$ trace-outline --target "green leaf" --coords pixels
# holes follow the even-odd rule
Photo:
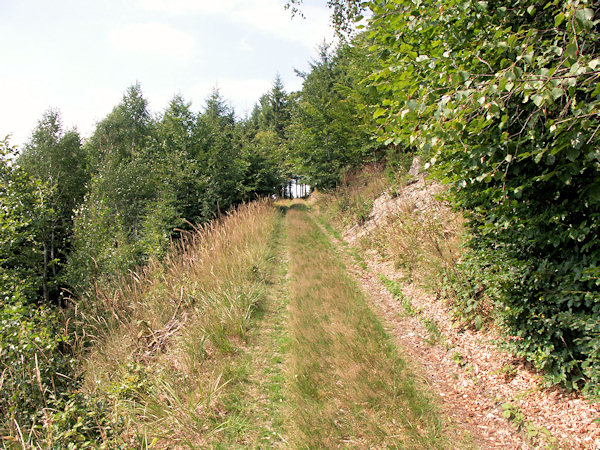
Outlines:
[[[569,44],[568,44],[566,48],[566,53],[568,57],[574,60],[577,59],[577,46],[573,43]]]
[[[382,108],[379,108],[375,110],[373,114],[373,118],[376,118],[381,116],[385,114],[386,112],[386,110]]]
[[[572,162],[574,162],[579,154],[580,154],[580,152],[577,148],[573,147],[569,147],[566,153],[567,159],[568,159]]]
[[[540,107],[544,102],[544,98],[543,96],[539,94],[536,94],[531,97],[531,98],[536,106]]]
[[[588,191],[588,196],[592,201],[596,203],[600,203],[600,184],[596,184],[592,186],[591,186]]]
[[[580,9],[575,12],[575,17],[579,20],[585,25],[587,26],[592,19],[594,15],[594,13],[592,9],[588,8],[583,8],[585,9]]]
[[[551,93],[554,100],[556,100],[561,97],[564,93],[564,90],[561,88],[556,87],[551,90]]]
[[[561,12],[556,17],[555,15],[554,23],[555,27],[559,27],[563,22],[565,19],[565,14]]]

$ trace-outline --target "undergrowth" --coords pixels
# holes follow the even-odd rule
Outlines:
[[[360,237],[359,246],[363,252],[373,249],[386,260],[391,261],[401,273],[405,282],[414,283],[449,303],[453,308],[456,319],[465,326],[480,329],[492,321],[492,300],[495,290],[478,272],[478,267],[471,258],[465,258],[466,252],[464,246],[467,236],[463,218],[460,214],[452,211],[441,201],[431,197],[426,202],[420,196],[419,189],[410,188],[420,179],[407,174],[409,164],[405,163],[383,166],[367,166],[363,172],[352,172],[345,177],[344,182],[335,192],[314,195],[313,204],[326,221],[346,227],[356,224],[364,225],[365,221],[370,218],[367,232]],[[378,202],[377,218],[373,217],[375,200],[383,193],[385,201]]]
[[[331,193],[319,193],[314,196],[318,207],[332,218],[340,219],[345,227],[354,223],[363,224],[368,220],[375,200],[383,191],[387,185],[386,177],[384,173],[384,168],[380,165],[368,165],[359,170],[354,170],[346,172],[343,177],[341,183],[335,191]]]

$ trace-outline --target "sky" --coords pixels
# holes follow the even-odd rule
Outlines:
[[[280,75],[288,92],[300,89],[302,81],[293,69],[307,70],[311,59],[316,57],[319,43],[332,41],[334,33],[329,25],[329,12],[323,0],[304,0],[302,8],[304,19],[292,16],[284,7],[284,0],[0,0],[0,140],[10,133],[10,145],[19,147],[27,141],[44,112],[50,108],[59,109],[65,129],[76,127],[85,138],[90,135],[96,123],[104,118],[120,101],[127,87],[139,81],[152,113],[162,113],[174,95],[180,94],[192,104],[192,110],[200,111],[212,91],[216,86],[241,118],[248,114],[259,97],[270,89],[276,74]]]

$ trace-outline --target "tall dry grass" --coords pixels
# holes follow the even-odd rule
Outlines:
[[[386,215],[384,220],[376,224],[372,231],[363,237],[362,245],[367,248],[374,248],[386,258],[394,262],[396,268],[401,270],[406,282],[413,282],[434,292],[441,292],[448,274],[455,271],[462,255],[465,232],[463,216],[442,206],[440,202],[434,201],[430,203],[431,210],[419,210],[413,201],[407,199],[402,201],[392,212]]]
[[[342,178],[340,185],[334,191],[325,193],[319,192],[311,194],[311,201],[321,213],[325,213],[331,220],[340,221],[345,227],[355,223],[362,224],[368,220],[375,200],[389,185],[389,181],[386,176],[384,166],[380,164],[371,164],[363,167],[346,172]]]
[[[361,170],[349,173],[340,187],[334,192],[316,194],[312,202],[321,217],[326,218],[325,222],[339,225],[360,236],[360,248],[364,251],[375,249],[384,260],[393,262],[402,275],[405,282],[414,283],[439,297],[444,297],[460,311],[465,303],[480,305],[469,315],[486,317],[490,310],[489,302],[473,302],[462,298],[479,295],[461,264],[466,251],[464,244],[467,239],[464,219],[460,213],[453,211],[435,196],[444,189],[438,185],[410,175],[404,170],[399,170],[387,175],[382,166],[367,166]],[[363,225],[362,230],[355,225]]]
[[[153,261],[121,282],[114,289],[98,288],[79,305],[79,318],[87,323],[93,344],[85,359],[86,387],[98,395],[108,396],[115,405],[115,413],[126,420],[130,438],[163,447],[201,444],[227,422],[220,415],[219,400],[228,380],[223,371],[223,361],[234,356],[244,344],[253,311],[262,299],[269,274],[270,240],[279,214],[269,201],[258,201],[241,206],[226,216],[183,235],[163,261]]]

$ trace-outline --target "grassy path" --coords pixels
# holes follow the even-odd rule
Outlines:
[[[428,394],[423,392],[370,307],[364,293],[349,273],[330,238],[312,218],[303,203],[295,202],[286,208],[274,230],[269,269],[271,273],[266,294],[253,315],[251,331],[245,345],[223,362],[220,371],[225,381],[217,407],[220,412],[203,446],[213,448],[384,448],[456,448],[462,445],[447,440],[443,431],[443,424]]]
[[[304,205],[296,204],[290,207],[286,215],[287,241],[289,256],[289,345],[286,369],[289,393],[285,427],[288,443],[294,446],[314,448],[353,447],[410,447],[431,448],[450,447],[441,434],[442,425],[428,397],[417,389],[415,382],[380,323],[369,308],[363,294],[337,256],[328,238],[310,217]]]

